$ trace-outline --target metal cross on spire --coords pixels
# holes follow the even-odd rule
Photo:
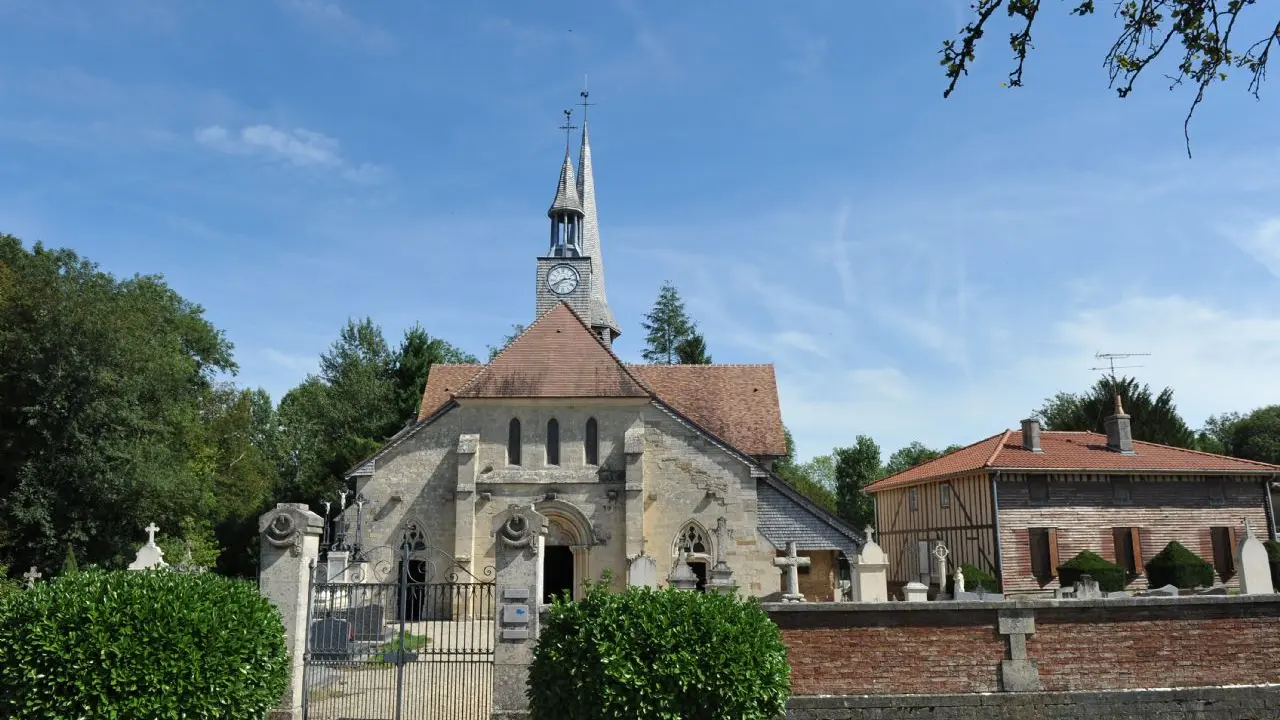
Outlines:
[[[566,152],[569,151],[571,144],[571,132],[578,128],[571,123],[572,109],[563,110],[565,122],[559,129],[566,131]]]
[[[583,108],[583,121],[585,126],[587,120],[588,108],[596,103],[589,102],[589,91],[587,88],[586,77],[584,74],[584,85],[582,90],[579,94],[582,101],[578,104]]]

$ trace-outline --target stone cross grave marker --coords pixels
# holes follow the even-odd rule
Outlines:
[[[148,534],[148,538],[147,545],[155,545],[155,533],[161,529],[152,522],[144,529]]]
[[[804,596],[799,592],[798,583],[798,567],[808,567],[811,563],[810,558],[797,556],[796,541],[787,541],[786,546],[787,556],[774,559],[773,564],[780,568],[785,568],[787,575],[787,592],[782,595],[783,602],[803,602]]]
[[[37,567],[33,565],[23,576],[26,580],[26,586],[29,590],[34,587],[36,581],[42,577],[42,573],[40,573]]]
[[[949,556],[949,550],[944,543],[940,542],[934,548],[933,553],[938,563],[938,572],[940,592],[945,592],[947,573],[947,559]]]

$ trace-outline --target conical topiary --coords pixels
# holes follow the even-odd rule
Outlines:
[[[66,553],[60,574],[67,575],[78,572],[78,567],[74,551],[71,543],[68,543]]]
[[[1061,587],[1068,588],[1072,586],[1084,575],[1089,575],[1096,581],[1103,592],[1118,592],[1124,589],[1127,579],[1125,569],[1088,550],[1084,550],[1073,558],[1057,568]]]
[[[1170,542],[1162,551],[1145,564],[1149,587],[1156,588],[1171,585],[1181,589],[1212,586],[1214,579],[1214,570],[1212,565],[1175,540]]]

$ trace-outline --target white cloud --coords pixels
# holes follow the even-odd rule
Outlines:
[[[291,354],[272,348],[267,348],[262,351],[262,355],[270,362],[288,371],[302,375],[315,372],[318,367],[318,358],[314,355]]]
[[[354,41],[370,49],[385,50],[393,44],[391,35],[383,30],[359,19],[347,11],[335,0],[279,0],[284,8],[319,28],[329,31],[342,39]]]
[[[1239,247],[1264,266],[1274,275],[1280,279],[1280,217],[1267,219],[1261,222],[1251,231],[1240,234],[1236,242]]]
[[[205,146],[227,154],[254,155],[285,162],[297,167],[341,170],[344,177],[357,182],[373,182],[381,178],[382,172],[377,166],[366,163],[351,165],[343,157],[339,141],[322,133],[302,128],[287,130],[264,124],[243,127],[239,132],[232,132],[220,125],[202,127],[195,132],[195,140]]]

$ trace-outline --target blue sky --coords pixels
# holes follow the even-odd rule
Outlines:
[[[965,20],[964,0],[840,1],[691,3],[668,0],[566,0],[558,3],[313,0],[143,1],[0,0],[0,230],[78,251],[118,274],[161,273],[235,343],[240,384],[265,387],[277,398],[302,379],[348,317],[372,316],[393,342],[414,322],[478,355],[533,312],[533,258],[545,249],[546,219],[562,152],[561,115],[590,75],[593,146],[609,298],[624,333],[615,347],[624,359],[638,360],[644,337],[639,322],[665,279],[679,287],[717,362],[772,362],[777,367],[784,417],[806,458],[869,433],[889,452],[916,438],[932,446],[969,442],[1013,426],[1053,392],[1082,389],[1094,380],[1094,352],[1151,352],[1138,374],[1154,386],[1172,385],[1187,420],[1197,426],[1210,414],[1280,402],[1280,124],[1274,86],[1255,102],[1240,80],[1214,89],[1192,125],[1194,158],[1185,156],[1181,121],[1190,97],[1153,72],[1130,99],[1116,100],[1100,62],[1116,28],[1108,14],[1077,20],[1048,2],[1023,90],[1005,90],[1006,27],[990,32],[974,72],[948,101],[936,50]]]

